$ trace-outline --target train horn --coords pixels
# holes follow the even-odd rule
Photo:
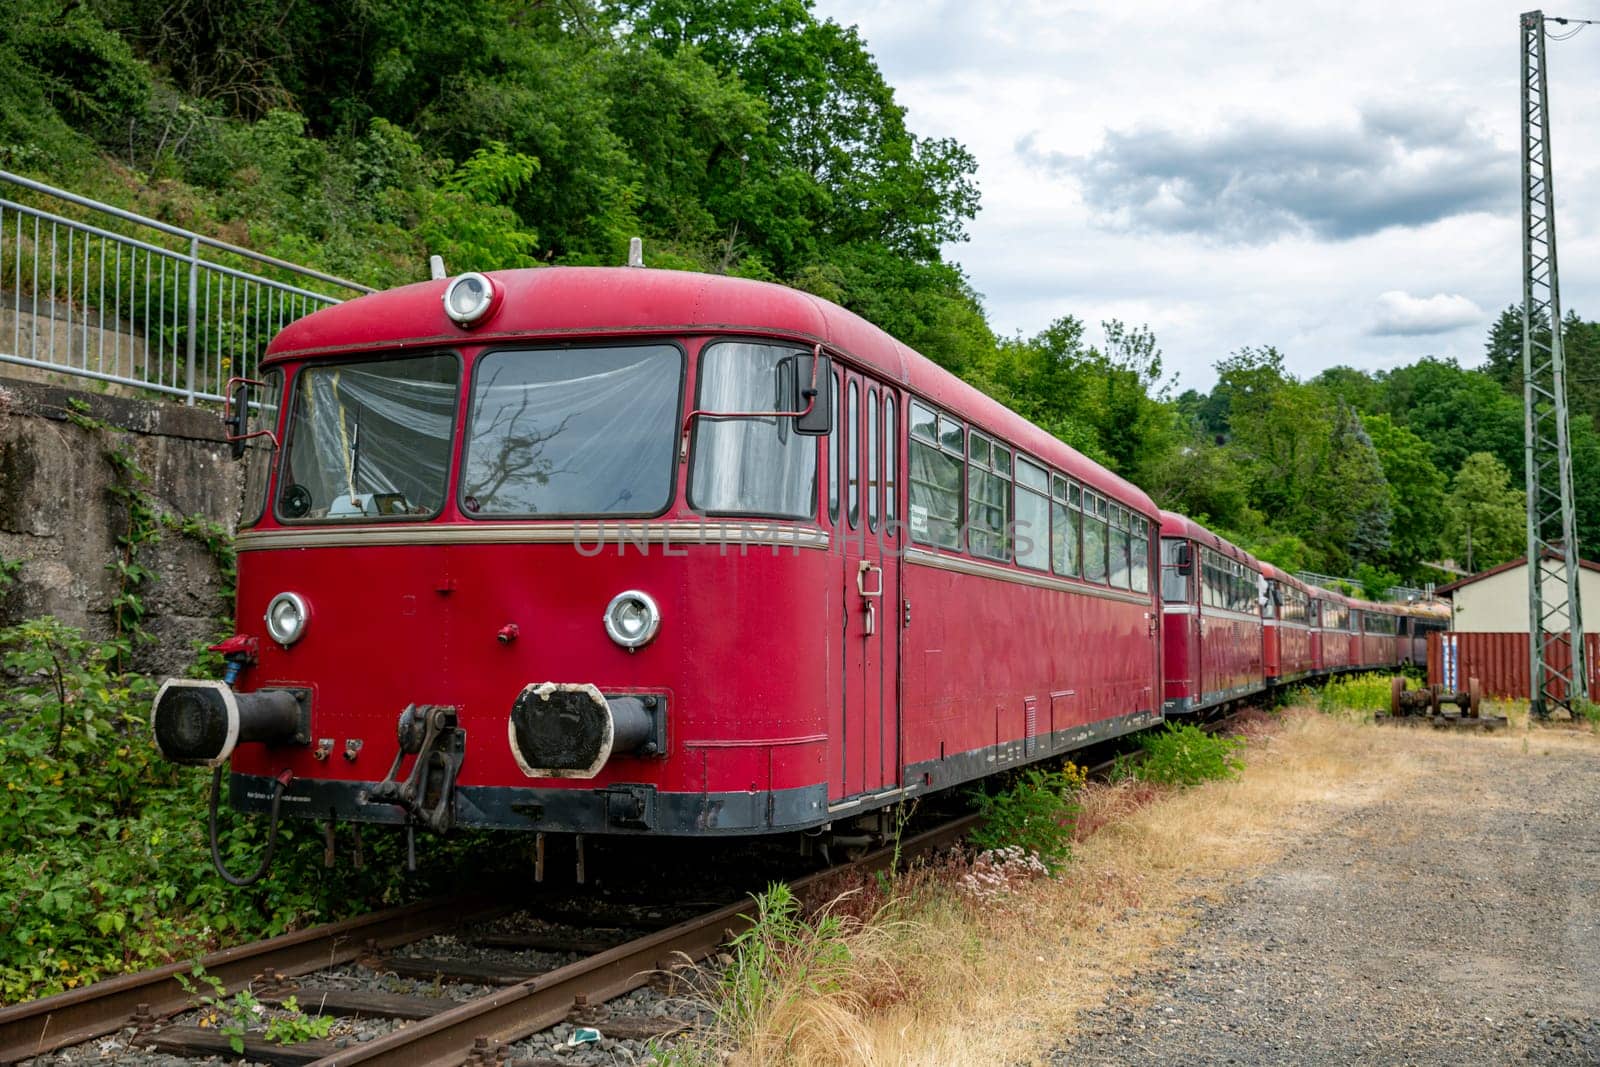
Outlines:
[[[240,743],[303,741],[307,738],[309,711],[304,690],[270,689],[249,693],[236,693],[222,681],[170,679],[160,688],[154,702],[151,723],[155,742],[163,758],[180,764],[216,767],[225,761]]]

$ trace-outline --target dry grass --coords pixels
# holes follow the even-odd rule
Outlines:
[[[1287,711],[1273,730],[1252,721],[1246,770],[1237,778],[1176,792],[1133,781],[1085,789],[1074,859],[1058,879],[1022,878],[1001,897],[975,898],[959,889],[960,866],[952,861],[902,878],[893,886],[869,885],[839,903],[853,920],[841,938],[855,964],[824,995],[780,997],[784,1009],[713,1042],[721,1049],[683,1057],[736,1064],[980,1064],[1032,1062],[1072,1032],[1077,1014],[1100,1003],[1117,979],[1144,965],[1191,927],[1197,902],[1216,897],[1343,813],[1417,784],[1429,760],[1457,745],[1502,745],[1508,754],[1597,742],[1593,730],[1582,728],[1517,727],[1492,737],[1377,727],[1300,708]]]

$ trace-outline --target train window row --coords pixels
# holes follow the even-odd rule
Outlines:
[[[1393,635],[1397,632],[1396,625],[1397,620],[1395,616],[1383,613],[1369,611],[1363,613],[1364,633],[1372,635]]]
[[[909,526],[913,541],[1002,562],[1142,593],[1149,591],[1150,524],[1147,519],[1071,479],[1050,470],[979,430],[968,433],[960,422],[917,401],[912,401],[908,426],[910,503]]]
[[[1259,580],[1257,574],[1241,562],[1227,557],[1211,549],[1201,547],[1202,601],[1207,606],[1242,612],[1259,612]]]
[[[1350,610],[1347,605],[1331,601],[1320,601],[1322,606],[1321,625],[1324,630],[1347,631],[1351,629],[1352,620]]]
[[[1283,621],[1305,623],[1309,621],[1310,611],[1310,601],[1305,592],[1292,586],[1279,583],[1278,588],[1278,608],[1279,616]]]

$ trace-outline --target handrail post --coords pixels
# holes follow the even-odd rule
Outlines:
[[[196,403],[196,366],[198,307],[198,260],[199,239],[196,235],[190,239],[188,285],[188,323],[186,343],[186,387],[185,404],[192,406]]]

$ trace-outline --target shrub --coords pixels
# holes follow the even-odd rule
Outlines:
[[[1391,675],[1375,672],[1329,679],[1316,698],[1320,712],[1346,717],[1369,718],[1377,711],[1388,712],[1391,698]]]
[[[1053,875],[1070,857],[1075,818],[1078,811],[1076,796],[1085,781],[1084,771],[1069,762],[1059,770],[1031,767],[1022,770],[1008,787],[992,794],[981,792],[975,796],[983,822],[970,836],[975,845],[984,850],[1000,850],[1014,847],[1037,856]]]
[[[1243,766],[1242,760],[1235,752],[1245,744],[1241,739],[1209,734],[1193,724],[1169,722],[1163,730],[1147,733],[1140,737],[1139,742],[1146,755],[1144,762],[1137,767],[1138,776],[1145,780],[1168,785],[1191,786],[1207,781],[1234,777]]]
[[[427,850],[425,874],[402,882],[392,877],[403,856],[396,835],[372,834],[365,840],[366,868],[324,868],[321,828],[300,820],[284,820],[271,876],[248,891],[224,888],[211,868],[204,825],[209,775],[161,761],[149,737],[149,706],[156,687],[148,679],[114,670],[132,639],[100,643],[50,617],[0,629],[0,779],[0,930],[0,1004],[55,993],[113,975],[199,954],[214,948],[436,892],[456,876],[461,857],[493,851],[512,858],[501,843],[486,849],[485,834],[460,834]],[[237,870],[256,860],[265,839],[267,819],[225,815],[220,844],[226,861]]]

